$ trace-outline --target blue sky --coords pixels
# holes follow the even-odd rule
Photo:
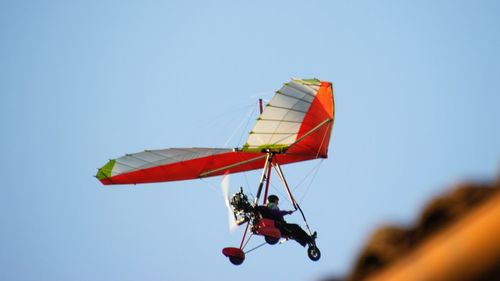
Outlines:
[[[1,1],[0,12],[0,164],[2,175],[0,202],[0,280],[250,280],[273,275],[278,280],[310,280],[346,273],[370,232],[382,223],[412,224],[425,202],[460,180],[485,180],[498,174],[500,154],[499,103],[500,51],[500,3],[491,1],[234,1]],[[227,213],[219,190],[220,178],[136,186],[104,187],[92,177],[106,160],[146,149],[177,147],[235,147],[245,139],[245,125],[260,96],[267,99],[291,77],[313,77],[334,82],[337,111],[328,160],[323,161],[311,185],[308,178],[296,189],[312,228],[317,230],[323,259],[316,263],[309,261],[303,248],[292,242],[263,248],[251,253],[241,267],[233,267],[221,254],[222,247],[239,245],[241,230],[231,234],[227,229]],[[296,186],[318,162],[284,166],[291,185]],[[241,185],[255,193],[259,173],[232,176],[233,190]],[[280,194],[279,184],[273,184],[273,192]],[[288,220],[301,223],[298,216]]]

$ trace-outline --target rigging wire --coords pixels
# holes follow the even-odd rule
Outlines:
[[[320,161],[310,169],[294,188],[291,190],[295,191],[300,188],[301,188],[302,185],[306,180],[308,178],[313,174],[317,173],[317,171],[323,162],[324,159],[319,159],[322,161]]]
[[[252,117],[255,115],[256,108],[258,107],[258,103],[253,102],[250,104],[245,106],[238,109],[237,110],[239,111],[242,109],[248,109],[243,119],[233,131],[229,137],[224,144],[223,147],[227,147],[229,143],[234,137],[238,131],[241,131],[236,147],[241,147],[242,145],[241,143],[244,135],[248,132],[249,128],[250,121],[256,119]],[[253,198],[254,195],[251,192],[250,184],[248,178],[247,173],[243,173],[245,181],[247,188],[250,192],[250,194]],[[241,130],[242,127],[245,122],[245,125],[242,130]]]
[[[304,194],[301,196],[300,200],[297,201],[297,203],[301,204],[307,195],[310,189],[324,160],[325,159],[320,159],[320,161],[307,172],[302,178],[299,182],[291,191],[296,192],[303,187],[304,182],[309,178],[311,179],[309,181],[305,188]],[[279,194],[280,198],[286,198],[288,202],[292,205],[294,204],[290,201],[290,199],[282,190],[282,188],[278,187],[272,182],[270,182],[270,186],[275,192]]]
[[[273,188],[280,196],[280,198],[286,198],[288,202],[292,205],[294,204],[290,201],[290,200],[289,196],[283,193],[282,189],[277,187],[271,182],[270,183],[271,188]]]
[[[248,131],[249,124],[252,119],[252,117],[255,113],[257,107],[255,102],[240,107],[233,110],[222,113],[214,117],[212,121],[204,126],[210,127],[213,126],[218,122],[217,120],[225,116],[230,113],[240,111],[247,108],[246,113],[242,119],[242,120],[238,125],[233,131],[224,144],[223,147],[227,147],[229,143],[240,129],[241,131],[240,137],[237,144],[237,147],[241,146],[241,142],[246,131]],[[252,197],[254,196],[251,191],[250,185],[248,180],[247,173],[243,173],[247,188],[246,188],[249,192]],[[211,183],[203,178],[200,179],[213,189],[212,190],[216,192],[218,189]],[[243,124],[246,122],[245,127],[241,130]]]
[[[247,122],[246,123],[244,129],[241,133],[240,137],[238,141],[237,146],[241,146],[241,142],[246,131],[247,133],[249,125],[251,119],[253,118],[250,118],[254,115],[255,111],[258,106],[259,105],[254,103],[253,106],[252,110],[250,114],[247,114],[246,119]],[[244,122],[245,120],[245,119],[243,120]]]
[[[319,163],[314,167],[313,174],[309,183],[306,187],[306,189],[304,193],[301,197],[299,201],[299,204],[302,204],[303,201],[307,195],[315,179],[322,164],[324,160],[325,159],[321,159]]]
[[[240,138],[238,141],[237,146],[242,147],[241,142],[246,131],[247,133],[249,125],[252,115],[253,117],[256,109],[259,105],[254,103],[253,109],[252,110],[250,114],[246,116],[247,122],[240,136]],[[252,194],[248,178],[247,173],[243,173],[245,181],[247,185],[247,189],[250,190],[250,194],[252,197],[256,197]]]
[[[196,129],[192,132],[197,132],[201,130],[214,130],[214,128],[222,128],[233,127],[235,119],[231,117],[236,113],[244,111],[245,112],[254,107],[254,102],[250,103],[247,103],[244,105],[231,110],[226,110],[214,115],[208,115],[203,118],[196,121],[195,123],[197,124]],[[241,128],[241,123],[233,132],[233,135],[240,126]],[[193,139],[195,139],[199,136],[192,136]],[[230,139],[225,142],[228,143]],[[230,136],[231,139],[234,136]],[[226,143],[223,147],[225,147]]]
[[[241,133],[240,137],[238,141],[237,146],[241,146],[241,140],[245,132],[246,130],[247,132],[248,125],[255,111],[255,106],[251,105],[247,106],[244,108],[249,108],[245,116],[240,123],[233,131],[232,133],[226,141],[222,147],[226,147],[236,134],[241,128],[245,122],[246,121],[245,127],[243,129]]]
[[[265,242],[261,244],[243,253],[247,254],[267,244],[267,242]]]

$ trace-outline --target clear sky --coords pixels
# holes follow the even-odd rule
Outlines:
[[[412,223],[426,201],[460,180],[494,178],[500,166],[500,3],[493,1],[230,1],[0,1],[0,165],[2,178],[0,198],[0,280],[252,280],[272,275],[274,280],[310,280],[346,273],[370,232],[382,223]],[[108,160],[129,152],[172,147],[234,147],[243,143],[248,117],[261,97],[267,99],[291,77],[317,78],[334,82],[337,111],[328,160],[323,161],[313,182],[302,180],[319,162],[296,164],[283,167],[300,200],[312,228],[317,230],[322,259],[317,264],[308,260],[305,249],[292,241],[276,246],[267,246],[249,254],[244,264],[235,268],[221,253],[222,247],[239,245],[241,230],[231,234],[227,228],[227,213],[219,190],[220,178],[134,186],[103,187],[92,175]],[[234,191],[240,185],[255,193],[259,174],[250,173],[231,178]],[[273,193],[282,194],[278,183],[273,184]],[[300,223],[298,215],[288,220]]]

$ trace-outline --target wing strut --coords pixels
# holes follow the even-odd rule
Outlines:
[[[275,153],[269,152],[268,151],[266,160],[261,176],[258,191],[256,197],[254,201],[254,206],[257,206],[263,187],[264,182],[267,177],[267,181],[265,193],[267,195],[268,190],[269,186],[270,167],[270,163],[271,165],[274,154]],[[268,175],[266,178],[266,171]]]
[[[292,203],[295,210],[299,210],[301,214],[307,229],[310,235],[312,236],[313,234],[308,224],[307,220],[303,211],[298,203],[293,196],[287,182],[285,178],[282,170],[281,167],[277,161],[274,161],[272,164],[275,169],[278,176],[282,182]]]

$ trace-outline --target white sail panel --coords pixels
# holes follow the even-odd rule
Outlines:
[[[147,163],[155,163],[163,161],[165,158],[166,157],[157,153],[153,153],[152,151],[143,151],[145,152],[141,152],[133,154],[133,157],[142,160]]]
[[[119,175],[120,174],[133,170],[133,168],[129,166],[123,164],[118,161],[118,158],[116,162],[113,167],[113,169],[109,172],[111,172],[111,176]]]
[[[257,123],[260,121],[272,120],[279,121],[285,121],[298,122],[300,123],[303,119],[305,112],[301,111],[293,111],[289,108],[284,108],[268,106],[267,105],[266,109],[261,116],[260,120],[258,120]]]
[[[291,108],[298,111],[306,112],[312,103],[301,99],[298,99],[294,97],[288,96],[279,93],[279,92],[274,96],[272,106],[276,107],[280,107],[284,108],[288,106],[293,105]]]
[[[190,160],[195,158],[199,158],[212,155],[224,153],[232,151],[231,149],[205,148],[169,148],[171,149],[153,150],[148,150],[141,152],[130,154],[117,158],[111,171],[109,171],[111,176],[117,175],[130,172],[173,163]]]
[[[295,141],[297,134],[250,134],[247,143],[252,143],[254,146],[254,148],[265,147],[269,146],[270,147],[272,146],[268,144],[273,144],[276,146],[278,146],[283,143],[292,143]]]
[[[260,134],[273,133],[282,134],[286,133],[288,134],[292,131],[298,131],[298,128],[299,130],[301,124],[297,122],[287,122],[279,121],[265,120],[261,120],[263,121],[257,123],[254,128],[254,133]]]
[[[257,151],[268,148],[277,148],[286,147],[294,143],[304,118],[310,107],[314,99],[319,88],[320,82],[316,80],[292,80],[291,82],[285,83],[283,87],[277,91],[258,119],[255,125],[249,135],[243,149],[248,151],[257,150]]]
[[[307,84],[302,81],[298,80],[293,80],[286,85],[295,89],[308,94],[314,97],[319,89],[319,86],[317,85]]]
[[[288,96],[296,98],[302,100],[312,103],[313,99],[314,101],[314,96],[311,95],[305,92],[303,92],[294,88],[293,88],[290,86],[285,85],[285,86],[281,88],[278,92],[279,93]]]

